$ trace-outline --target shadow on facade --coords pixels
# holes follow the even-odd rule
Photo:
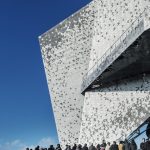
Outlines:
[[[128,84],[130,82],[135,82],[138,80],[140,80],[145,84],[150,81],[147,81],[147,77],[150,76],[150,30],[146,30],[141,36],[137,38],[135,42],[127,48],[127,50],[122,53],[98,78],[94,79],[96,80],[85,90],[88,91],[95,90],[99,88],[103,89],[104,88],[108,88],[114,86],[122,84],[122,82],[126,83],[127,80]],[[120,89],[121,90],[123,90],[128,91],[128,90],[132,91],[137,90],[132,87],[127,87],[129,88]],[[150,90],[150,88],[145,88],[145,90]],[[119,90],[119,89],[115,89],[118,90]]]

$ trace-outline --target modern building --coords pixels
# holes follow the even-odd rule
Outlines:
[[[94,0],[77,12],[39,37],[43,61],[44,65],[53,109],[59,138],[60,143],[64,146],[67,144],[80,143],[91,143],[95,144],[100,143],[103,138],[109,141],[124,139],[128,134],[134,130],[144,121],[150,116],[150,60],[150,7],[150,0]]]

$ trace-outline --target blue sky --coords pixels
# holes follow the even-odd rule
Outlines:
[[[49,96],[47,84],[38,41],[38,36],[40,35],[67,17],[91,1],[89,0],[0,0],[0,20],[1,18],[0,27],[0,150],[20,150],[24,147],[38,144],[45,145],[54,143],[54,144],[58,142],[56,129]]]

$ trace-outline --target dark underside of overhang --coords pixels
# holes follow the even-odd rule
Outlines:
[[[114,84],[118,82],[120,82],[120,80],[135,77],[142,76],[150,73],[150,30],[146,30],[141,36],[137,38],[135,42],[126,49],[110,66],[97,78],[95,80],[86,90],[87,91],[102,87],[106,87]]]

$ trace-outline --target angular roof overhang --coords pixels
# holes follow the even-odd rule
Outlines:
[[[106,87],[119,81],[126,78],[138,76],[145,74],[150,73],[150,29],[141,34],[122,54],[106,68],[105,69],[100,75],[96,77],[92,83],[83,91],[82,90],[83,95],[85,91],[87,91],[102,87]]]

